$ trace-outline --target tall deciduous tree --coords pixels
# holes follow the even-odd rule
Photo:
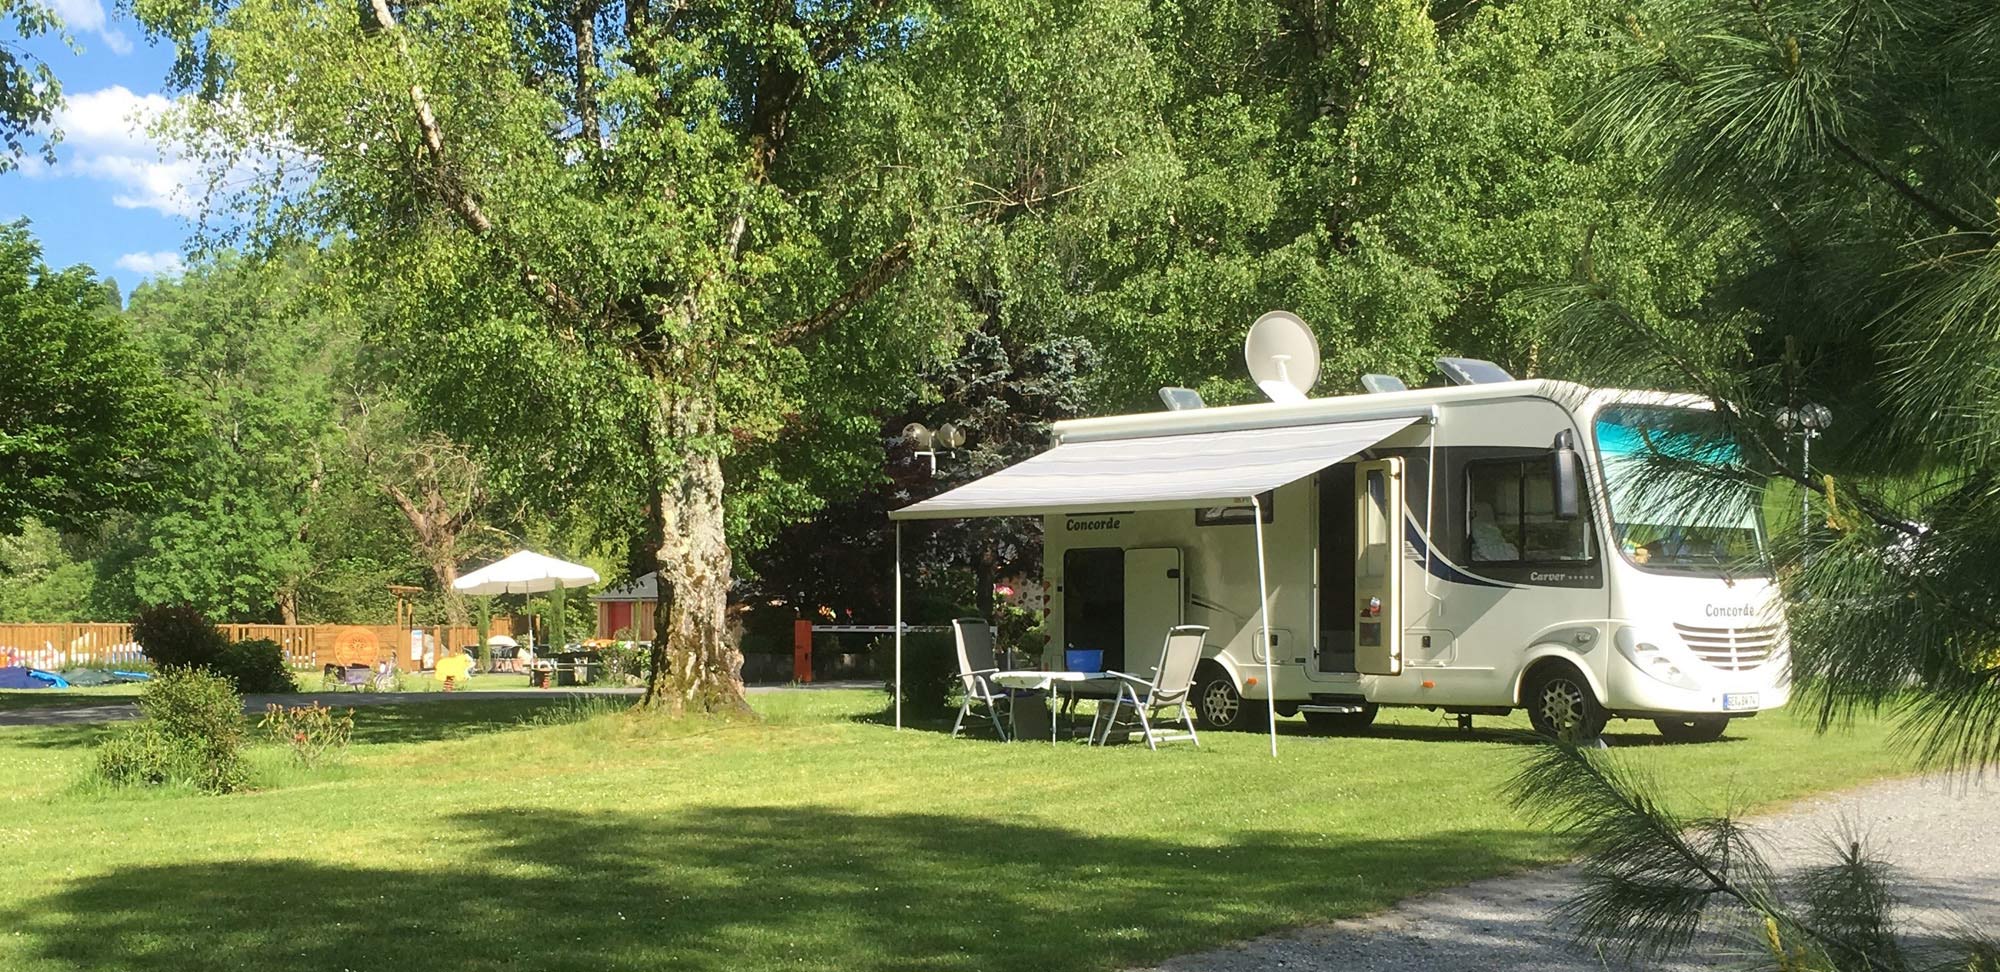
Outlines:
[[[1152,67],[1139,33],[1146,11],[1134,1],[1048,5],[1015,0],[921,3],[880,0],[794,4],[446,0],[422,4],[320,2],[140,0],[139,17],[180,45],[183,81],[215,97],[192,116],[199,129],[241,149],[297,149],[316,167],[309,184],[275,180],[271,227],[347,233],[366,279],[397,299],[393,334],[416,335],[460,375],[507,374],[519,381],[461,383],[443,409],[448,430],[513,461],[515,483],[574,498],[587,485],[612,515],[649,528],[662,583],[651,705],[716,710],[741,707],[740,658],[724,632],[731,568],[725,459],[818,417],[856,428],[854,416],[815,416],[808,401],[869,402],[969,320],[939,270],[1000,223],[1111,192],[1157,136],[1147,123]]]
[[[1189,0],[1158,3],[1146,34],[1168,81],[1162,115],[1173,137],[1175,174],[1132,205],[1103,214],[1104,230],[1054,251],[1014,284],[1062,297],[1046,315],[1092,340],[1105,354],[1097,400],[1107,409],[1152,408],[1159,385],[1194,385],[1214,403],[1257,398],[1240,365],[1241,339],[1251,319],[1273,307],[1295,310],[1316,329],[1323,352],[1322,393],[1353,391],[1358,374],[1378,370],[1421,382],[1441,352],[1485,355],[1523,374],[1537,369],[1541,311],[1521,290],[1566,279],[1587,242],[1621,256],[1635,296],[1675,308],[1699,300],[1726,237],[1669,234],[1663,222],[1633,203],[1644,173],[1619,156],[1580,160],[1565,139],[1567,93],[1612,62],[1595,39],[1605,4],[1594,0],[1502,4],[1412,3],[1407,0]]]
[[[298,622],[300,595],[314,566],[312,529],[343,455],[335,419],[333,375],[353,355],[355,339],[338,313],[318,299],[323,290],[308,253],[293,252],[257,262],[230,255],[198,264],[179,279],[150,282],[134,291],[128,312],[135,329],[156,351],[168,372],[193,400],[207,428],[190,469],[191,484],[139,525],[141,551],[129,566],[132,585],[143,603],[186,601],[217,617]]]
[[[0,226],[0,376],[0,507],[0,535],[16,535],[29,517],[58,530],[80,530],[111,511],[148,508],[173,488],[195,433],[185,401],[165,379],[158,364],[130,335],[107,286],[84,266],[57,272],[46,266],[25,222]]]

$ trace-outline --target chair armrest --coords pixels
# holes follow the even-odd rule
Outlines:
[[[1155,684],[1152,679],[1148,679],[1126,673],[1114,671],[1107,671],[1105,674],[1136,684],[1151,687]]]
[[[961,677],[980,676],[984,676],[996,674],[1003,669],[996,668],[991,668],[959,673]]]

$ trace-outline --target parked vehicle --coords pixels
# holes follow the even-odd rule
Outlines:
[[[1043,517],[1051,645],[1103,653],[1103,669],[1141,672],[1170,628],[1189,623],[1210,629],[1195,689],[1200,722],[1216,729],[1259,728],[1271,710],[1332,729],[1360,730],[1382,705],[1418,706],[1471,717],[1525,709],[1538,730],[1594,736],[1614,718],[1651,720],[1670,739],[1718,738],[1730,721],[1784,705],[1790,693],[1785,630],[1765,557],[1755,495],[1692,514],[1643,488],[1648,466],[1634,455],[1667,442],[1699,451],[1731,448],[1700,398],[1510,378],[1490,363],[1447,360],[1452,386],[1214,408],[1196,407],[1056,423],[1052,452],[896,513],[897,518],[1036,514]],[[1187,508],[1186,496],[1234,488],[1223,480],[1274,484],[1228,505]]]

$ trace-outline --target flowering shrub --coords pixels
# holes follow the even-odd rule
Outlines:
[[[289,745],[296,763],[308,767],[316,766],[330,754],[335,754],[344,749],[351,739],[354,726],[353,708],[349,708],[344,714],[337,714],[329,707],[316,701],[308,705],[288,707],[277,704],[268,705],[258,727],[269,739]]]
[[[249,777],[240,752],[244,736],[241,702],[228,679],[198,668],[168,668],[147,683],[139,699],[141,718],[114,731],[98,749],[96,771],[101,778],[116,785],[191,785],[205,792],[226,793],[242,787]]]

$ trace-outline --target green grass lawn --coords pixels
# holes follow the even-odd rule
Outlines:
[[[84,687],[75,686],[65,689],[0,689],[0,711],[34,708],[114,704],[136,700],[144,683],[129,682],[109,685]],[[471,692],[526,691],[532,687],[525,673],[503,673],[480,674],[468,680],[458,691]],[[401,692],[443,692],[442,681],[429,673],[405,673]],[[296,672],[296,681],[300,692],[316,693],[349,691],[343,687],[327,687],[316,671]],[[596,689],[614,687],[605,683],[590,687]]]
[[[954,740],[936,731],[894,732],[876,721],[880,693],[827,691],[756,696],[761,723],[666,722],[615,715],[537,729],[522,722],[549,702],[472,699],[358,710],[358,742],[340,767],[290,771],[274,749],[256,754],[267,789],[227,796],[101,791],[80,782],[101,727],[0,728],[0,968],[15,972],[215,970],[947,970],[1113,969],[1282,928],[1368,912],[1425,890],[1558,859],[1558,847],[1508,807],[1498,791],[1522,750],[1500,731],[1462,735],[1433,713],[1392,713],[1367,737],[1312,737],[1293,721],[1274,761],[1260,736],[1208,734],[1200,750]],[[1765,805],[1901,771],[1878,724],[1821,737],[1779,712],[1737,724],[1723,743],[1661,746],[1648,726],[1610,741],[1662,782],[1676,806]]]

